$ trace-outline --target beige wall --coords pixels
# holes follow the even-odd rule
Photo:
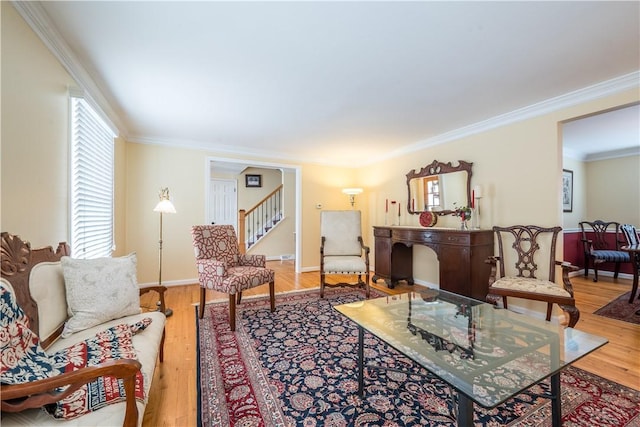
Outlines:
[[[76,85],[74,81],[21,18],[9,2],[1,2],[2,60],[1,84],[2,88],[1,132],[2,146],[1,156],[2,230],[18,234],[31,241],[34,246],[53,245],[60,241],[68,240],[69,217],[68,212],[68,149],[69,133],[67,120],[69,107],[68,87]]]
[[[389,198],[407,202],[406,173],[412,169],[418,169],[435,160],[448,161],[466,160],[474,163],[472,185],[481,184],[485,190],[481,204],[483,226],[529,223],[544,225],[563,224],[560,181],[563,164],[559,125],[562,121],[637,101],[640,97],[637,88],[541,116],[514,123],[357,169],[301,164],[300,212],[301,230],[301,264],[303,269],[313,269],[319,266],[319,203],[325,209],[350,209],[347,196],[341,193],[343,187],[360,186],[366,191],[356,198],[356,208],[363,211],[364,240],[373,248],[372,225],[384,224],[384,199]],[[75,83],[7,2],[2,2],[2,180],[1,209],[2,229],[22,235],[37,247],[68,239],[68,87]],[[189,231],[192,224],[205,221],[205,181],[207,177],[207,159],[217,153],[211,152],[131,143],[119,140],[116,145],[116,229],[117,255],[133,251],[138,253],[139,282],[157,281],[159,217],[153,210],[160,187],[169,187],[178,214],[164,216],[164,250],[163,281],[179,283],[192,281],[196,277]],[[416,280],[437,283],[437,260],[428,248],[415,248]],[[403,207],[401,224],[418,225],[418,216],[408,216]],[[457,218],[441,217],[437,226],[458,227]],[[266,161],[248,155],[244,161]],[[586,203],[574,199],[574,207]]]
[[[634,156],[621,158],[586,162],[586,213],[582,220],[592,221],[596,219],[601,219],[607,221],[615,221],[621,224],[630,223],[640,228],[640,156]]]

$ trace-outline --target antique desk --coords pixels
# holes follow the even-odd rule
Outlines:
[[[375,262],[374,282],[381,278],[392,288],[401,280],[406,280],[409,284],[413,284],[413,245],[417,244],[427,246],[434,250],[439,261],[439,285],[441,289],[484,301],[487,294],[490,268],[484,261],[494,253],[494,235],[492,230],[462,230],[450,228],[432,228],[397,226],[374,226]]]
[[[489,304],[440,290],[429,289],[422,292],[413,292],[339,305],[334,308],[357,324],[359,332],[358,363],[358,391],[362,398],[365,392],[364,375],[364,330],[374,335],[430,372],[458,392],[457,426],[473,426],[473,403],[486,408],[493,408],[550,376],[550,393],[544,396],[551,399],[553,426],[561,426],[560,372],[565,367],[607,343],[606,339],[560,325],[495,307]],[[366,365],[368,369],[388,369],[382,365]]]

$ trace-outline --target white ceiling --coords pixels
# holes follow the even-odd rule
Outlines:
[[[17,5],[35,15],[51,44],[66,53],[65,62],[80,83],[101,93],[93,96],[109,104],[105,109],[127,139],[136,142],[185,145],[229,153],[254,154],[276,159],[349,165],[361,164],[446,140],[447,135],[622,76],[637,86],[640,64],[640,2],[312,2],[202,2],[168,1],[162,2],[48,1]],[[610,146],[611,137],[595,147]]]

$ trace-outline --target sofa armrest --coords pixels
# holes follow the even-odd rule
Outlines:
[[[160,306],[159,310],[163,313],[166,311],[165,296],[164,296],[167,289],[164,285],[150,285],[146,286],[140,286],[140,296],[151,291],[157,292],[159,296]]]
[[[63,399],[77,390],[82,386],[102,376],[112,376],[119,379],[123,379],[126,395],[126,411],[123,426],[136,426],[139,417],[135,395],[135,377],[141,366],[139,361],[131,359],[121,359],[117,360],[111,360],[94,366],[90,366],[70,372],[65,373],[46,379],[15,385],[0,385],[1,410],[7,412],[17,412],[31,408],[37,408]],[[54,389],[69,386],[64,390],[59,392]]]

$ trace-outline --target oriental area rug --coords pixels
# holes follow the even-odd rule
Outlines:
[[[631,294],[631,290],[610,302],[596,311],[595,310],[594,314],[628,322],[636,324],[640,324],[640,299],[636,296],[632,304],[628,302]]]
[[[432,376],[423,377],[427,372],[373,336],[365,334],[365,354],[378,362],[407,371],[412,374],[389,371],[365,370],[365,399],[357,396],[357,327],[331,306],[364,299],[364,293],[358,290],[339,288],[327,290],[324,299],[320,299],[318,290],[289,293],[276,295],[276,311],[271,314],[267,297],[246,298],[238,307],[238,317],[235,334],[229,330],[227,301],[206,304],[204,318],[198,321],[198,422],[203,426],[455,426],[451,400],[455,395],[444,382]],[[640,426],[640,392],[573,367],[567,367],[561,374],[563,426]],[[475,426],[551,426],[550,401],[538,396],[549,390],[549,382],[545,381],[490,411],[476,406],[474,421]],[[372,297],[384,295],[372,291]]]

